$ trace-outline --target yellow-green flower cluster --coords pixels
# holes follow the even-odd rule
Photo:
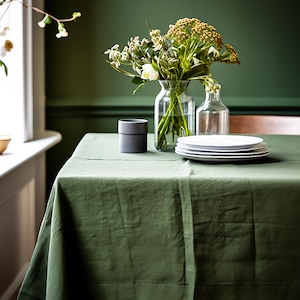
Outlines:
[[[173,40],[176,45],[184,44],[189,38],[200,40],[204,44],[210,44],[215,46],[217,50],[221,50],[223,45],[221,36],[212,25],[210,25],[195,18],[184,18],[178,20],[175,25],[171,25],[169,30],[165,36]]]
[[[238,55],[235,50],[231,45],[227,44],[225,44],[225,46],[227,50],[227,51],[229,54],[229,62],[232,63],[237,63],[239,64],[240,62],[238,58]]]

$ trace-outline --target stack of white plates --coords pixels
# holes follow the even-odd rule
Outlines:
[[[215,162],[229,162],[259,159],[265,157],[269,154],[270,150],[267,144],[263,140],[262,138],[253,136],[233,135],[197,135],[178,138],[175,152],[185,158],[202,161]]]

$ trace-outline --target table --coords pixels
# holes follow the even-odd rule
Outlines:
[[[19,299],[46,299],[50,300],[83,299],[141,300],[224,299],[253,300],[300,299],[300,136],[262,136],[271,149],[270,156],[261,161],[222,164],[202,163],[184,159],[175,153],[162,153],[154,150],[152,133],[148,135],[148,152],[136,154],[118,153],[118,134],[106,134],[88,133],[82,139],[73,154],[60,171],[54,183],[31,262],[20,291]]]

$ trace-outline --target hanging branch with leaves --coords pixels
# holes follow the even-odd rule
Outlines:
[[[7,5],[0,17],[0,36],[6,36],[8,29],[9,31],[9,26],[5,25],[6,26],[1,26],[2,19],[9,9],[12,2],[16,2],[22,4],[26,9],[30,9],[42,15],[43,15],[43,19],[37,23],[40,28],[44,28],[52,23],[52,21],[56,22],[58,30],[56,37],[61,38],[68,37],[68,31],[66,30],[65,23],[74,21],[81,16],[81,12],[73,12],[72,17],[60,19],[46,12],[45,11],[34,6],[29,5],[19,0],[0,0],[0,7],[6,5]],[[4,58],[8,51],[9,53],[13,47],[13,43],[10,39],[5,39],[0,49],[0,56]],[[0,61],[0,67],[3,67],[6,75],[8,74],[8,68],[1,58]]]

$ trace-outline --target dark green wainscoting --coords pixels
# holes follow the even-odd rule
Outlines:
[[[73,98],[72,100],[54,99],[48,102],[46,109],[47,123],[47,129],[55,130],[61,133],[63,138],[61,142],[47,152],[47,175],[48,191],[51,186],[55,176],[63,164],[70,156],[78,143],[85,133],[90,132],[117,132],[117,124],[119,119],[124,118],[146,118],[149,122],[149,132],[153,132],[153,99],[146,97],[131,98],[133,97],[121,99],[117,97],[116,98],[102,99],[99,102],[92,99],[77,99]],[[300,99],[292,98],[276,98],[260,98],[246,99],[223,97],[222,100],[230,108],[231,114],[256,114],[291,115],[300,115]],[[197,107],[201,103],[196,103]]]

